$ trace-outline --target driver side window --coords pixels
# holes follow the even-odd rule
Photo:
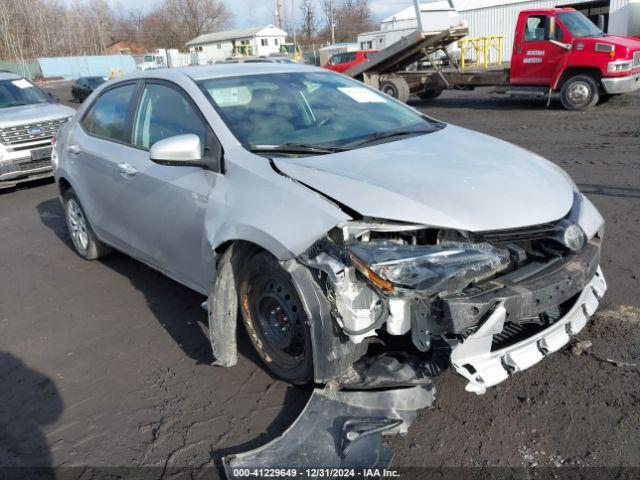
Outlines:
[[[155,143],[161,140],[178,135],[187,134],[194,134],[200,137],[203,156],[207,138],[207,128],[200,116],[194,109],[182,93],[175,89],[166,85],[150,83],[145,86],[134,121],[132,142],[135,146],[145,149],[149,149]]]

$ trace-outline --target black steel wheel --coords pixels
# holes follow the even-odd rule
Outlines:
[[[293,384],[306,384],[313,380],[312,344],[308,319],[299,296],[288,273],[280,265],[274,257],[264,251],[249,258],[248,264],[241,276],[239,291],[243,321],[252,344],[267,366],[278,377]]]

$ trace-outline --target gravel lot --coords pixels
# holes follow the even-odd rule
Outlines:
[[[73,252],[53,183],[39,182],[0,194],[0,466],[155,466],[160,477],[166,467],[212,467],[222,455],[254,448],[281,433],[297,417],[311,390],[290,387],[270,377],[261,367],[246,338],[240,338],[240,365],[231,369],[212,368],[205,313],[200,307],[203,297],[118,252],[100,262],[84,262]],[[583,352],[573,346],[480,396],[464,392],[464,380],[450,372],[437,379],[437,408],[421,413],[407,437],[391,440],[396,447],[395,466],[506,467],[551,466],[591,467],[640,466],[640,250],[637,246],[640,230],[640,94],[615,98],[586,114],[566,113],[555,100],[549,109],[544,101],[508,99],[483,92],[445,92],[438,100],[413,105],[435,117],[511,141],[547,157],[566,169],[607,218],[607,229],[602,266],[610,287],[598,315],[577,339],[593,343]],[[58,84],[49,88],[67,104],[70,85]]]

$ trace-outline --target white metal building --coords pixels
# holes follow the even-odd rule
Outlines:
[[[286,41],[287,33],[273,25],[255,27],[205,34],[189,41],[186,45],[191,53],[197,53],[199,62],[205,62],[211,60],[217,60],[240,55],[264,56],[281,52],[280,48]]]
[[[605,21],[605,29],[608,33],[633,36],[640,36],[640,0],[482,0],[452,0],[461,19],[467,22],[471,36],[505,35],[505,42],[503,50],[503,61],[509,59],[513,48],[514,32],[519,11],[534,8],[565,7],[572,7],[580,11],[596,22],[599,15],[604,15]],[[416,29],[415,7],[411,6],[382,21],[381,31],[389,30]],[[423,25],[429,24],[428,16],[435,10],[445,10],[449,7],[447,1],[440,1],[421,3],[421,10]]]

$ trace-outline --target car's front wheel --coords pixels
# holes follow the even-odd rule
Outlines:
[[[68,231],[72,241],[74,248],[79,255],[88,260],[94,260],[106,255],[111,252],[111,249],[97,238],[74,191],[68,188],[63,197],[63,201],[65,209],[65,215]]]
[[[289,273],[284,270],[275,258],[266,252],[259,252],[248,259],[240,277],[239,296],[243,321],[252,344],[271,372],[281,379],[294,384],[305,384],[313,381],[313,366],[311,334],[307,316]]]

